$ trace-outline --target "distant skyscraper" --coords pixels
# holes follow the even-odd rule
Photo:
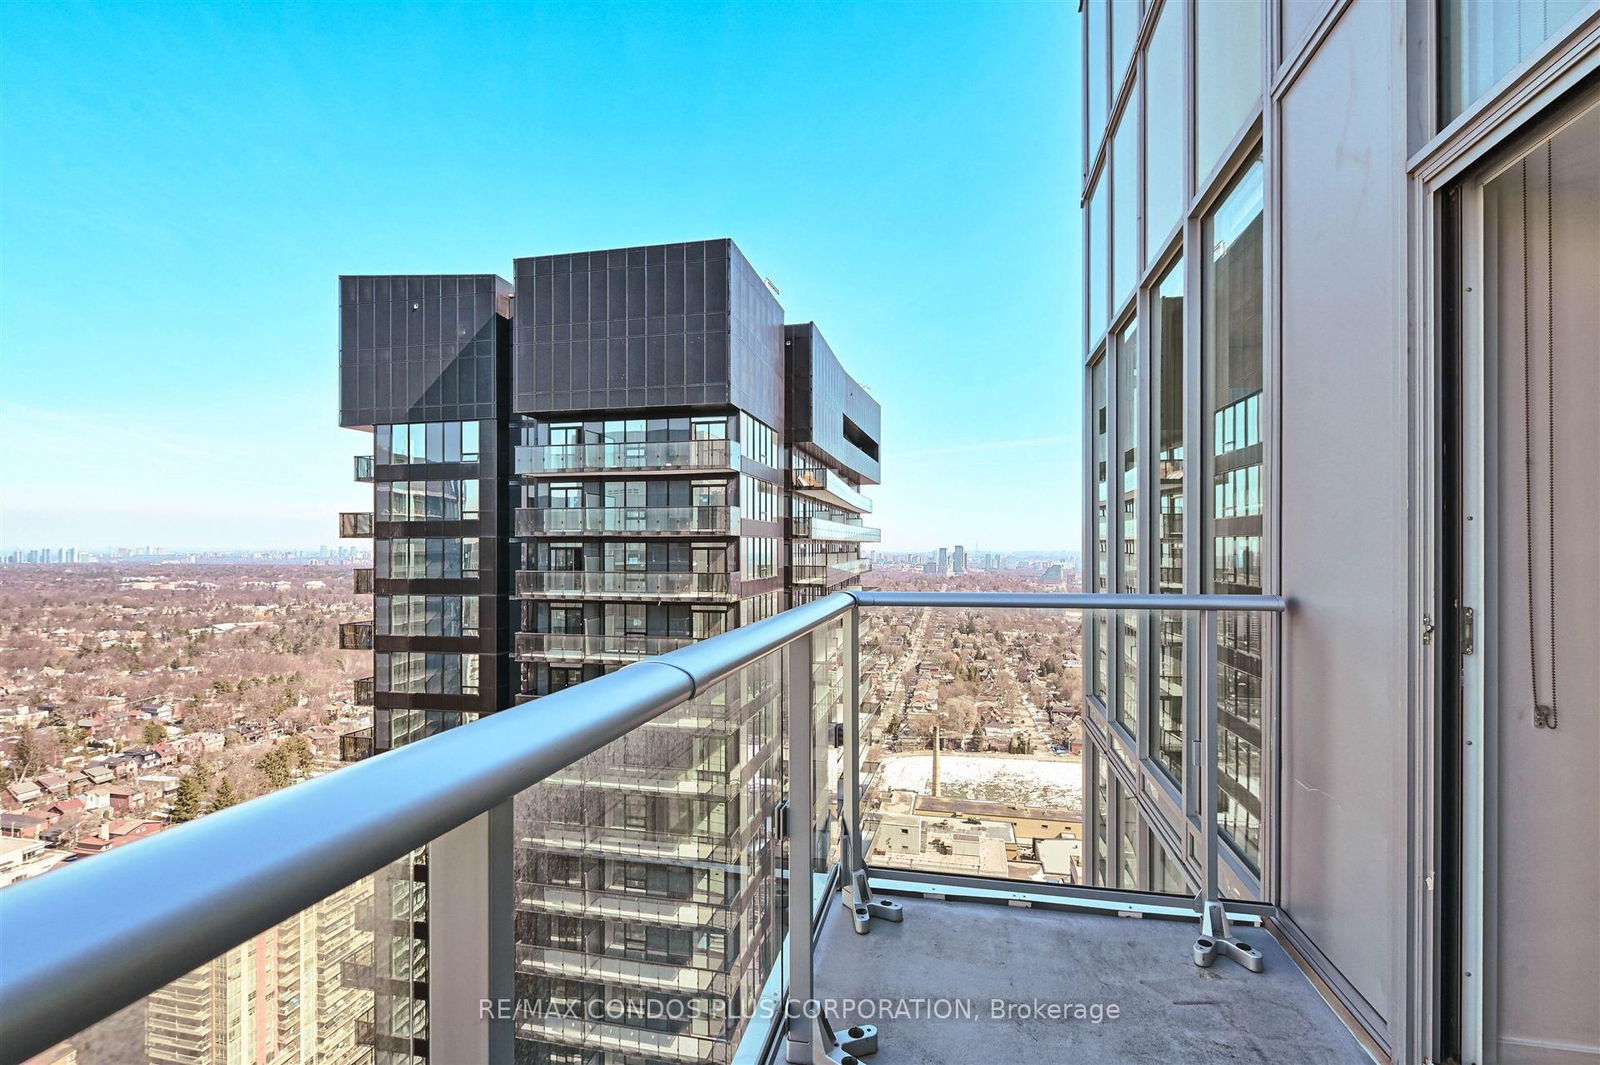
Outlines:
[[[967,556],[964,546],[959,544],[954,547],[952,560],[953,572],[956,575],[963,575],[967,573]]]
[[[946,547],[938,547],[937,568],[937,573],[941,576],[948,576],[950,572],[949,553]]]

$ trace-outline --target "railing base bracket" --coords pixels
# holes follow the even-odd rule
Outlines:
[[[859,1059],[876,1053],[878,1049],[878,1029],[872,1025],[856,1025],[837,1033],[821,1010],[819,1004],[814,1001],[807,1003],[802,1015],[791,1021],[791,1033],[787,1041],[785,1060],[790,1065],[859,1065]],[[794,1036],[794,1026],[799,1026],[810,1038],[799,1039]]]
[[[1194,946],[1194,965],[1208,969],[1219,955],[1233,960],[1250,972],[1259,973],[1264,972],[1264,956],[1259,950],[1232,936],[1228,919],[1222,901],[1200,899],[1202,914],[1202,931]]]
[[[841,860],[840,901],[851,913],[855,933],[865,935],[870,931],[870,920],[875,917],[885,921],[897,923],[904,921],[904,910],[899,902],[875,898],[871,890],[866,870],[856,865],[854,841],[850,838],[848,825],[841,829]]]

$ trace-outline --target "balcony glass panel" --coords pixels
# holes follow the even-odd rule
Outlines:
[[[775,834],[777,805],[785,796],[785,663],[782,651],[766,654],[678,707],[516,796],[514,857],[517,990],[530,1005],[517,1020],[518,1060],[561,1060],[579,1048],[653,1060],[726,1063],[748,1028],[762,1023],[758,1006],[773,971],[783,963],[785,849]]]
[[[374,516],[372,512],[340,512],[339,517],[339,534],[341,538],[369,538],[373,536],[373,528]]]
[[[375,470],[374,457],[370,455],[356,455],[354,459],[354,480],[362,482],[369,482],[373,480]]]
[[[1084,883],[1081,675],[1077,654],[1081,616],[1071,611],[911,609],[864,611],[872,626],[861,664],[863,818],[871,842],[868,864],[889,868],[1068,884]]]
[[[426,1004],[412,1000],[410,972],[397,979],[387,947],[402,928],[409,943],[411,924],[381,918],[377,897],[393,876],[388,869],[350,885],[75,1035],[34,1062],[102,1060],[132,1065],[222,1061],[258,1065],[271,1061],[370,1061],[379,1040],[394,1051],[389,1059],[399,1065],[423,1065],[424,1058],[412,1054],[412,1035],[426,1036]],[[129,841],[113,838],[92,845],[113,848]],[[395,1009],[398,990],[407,1008]]]

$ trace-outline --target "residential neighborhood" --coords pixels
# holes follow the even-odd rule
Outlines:
[[[352,680],[363,668],[362,656],[337,649],[337,624],[359,616],[350,570],[344,566],[266,563],[252,566],[167,566],[154,573],[107,565],[6,567],[0,586],[0,886],[145,838],[160,829],[339,766],[338,736],[366,724],[366,712],[351,701]]]

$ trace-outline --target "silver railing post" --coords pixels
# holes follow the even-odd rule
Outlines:
[[[1194,964],[1208,968],[1219,954],[1231,958],[1250,971],[1260,973],[1264,968],[1264,957],[1260,951],[1232,935],[1219,887],[1219,861],[1220,843],[1218,822],[1219,806],[1219,690],[1220,632],[1219,611],[1213,609],[1204,612],[1204,699],[1202,707],[1202,751],[1200,808],[1203,825],[1202,885],[1197,901],[1201,916],[1201,934],[1194,946]]]
[[[1200,811],[1204,843],[1202,859],[1202,894],[1206,901],[1218,899],[1219,797],[1218,737],[1219,719],[1219,650],[1220,628],[1218,611],[1208,611],[1203,614],[1202,653],[1204,657],[1201,738],[1201,780]]]
[[[845,764],[841,779],[843,835],[840,852],[840,901],[851,913],[854,929],[859,935],[870,931],[870,919],[875,917],[892,922],[901,922],[905,914],[900,904],[892,900],[875,898],[871,890],[863,846],[860,769],[861,743],[860,687],[859,683],[860,647],[859,607],[853,607],[846,616],[847,667],[848,671],[843,746]]]
[[[848,670],[846,693],[844,751],[846,791],[841,813],[844,820],[846,836],[841,854],[849,869],[864,869],[864,856],[862,838],[860,763],[861,749],[860,678],[860,610],[859,606],[851,608],[846,616],[846,659]]]
[[[814,1027],[807,1015],[814,1006],[812,934],[813,930],[813,818],[815,806],[813,749],[813,633],[808,633],[792,641],[783,652],[783,692],[786,714],[789,784],[787,824],[789,843],[788,882],[788,1000],[785,1006],[787,1030],[786,1061],[794,1065],[811,1065]]]
[[[784,1008],[786,1029],[784,1061],[792,1065],[852,1065],[859,1056],[876,1052],[877,1030],[868,1024],[847,1029],[842,1040],[836,1035],[815,996],[814,979],[815,882],[818,740],[815,731],[815,689],[814,682],[816,631],[812,630],[790,642],[783,651],[789,776],[788,825],[789,850],[788,887],[788,993]]]
[[[428,889],[430,1054],[436,1061],[480,1061],[497,1065],[507,1065],[514,1059],[514,932],[512,926],[514,879],[513,798],[437,838],[429,846],[429,884]]]

